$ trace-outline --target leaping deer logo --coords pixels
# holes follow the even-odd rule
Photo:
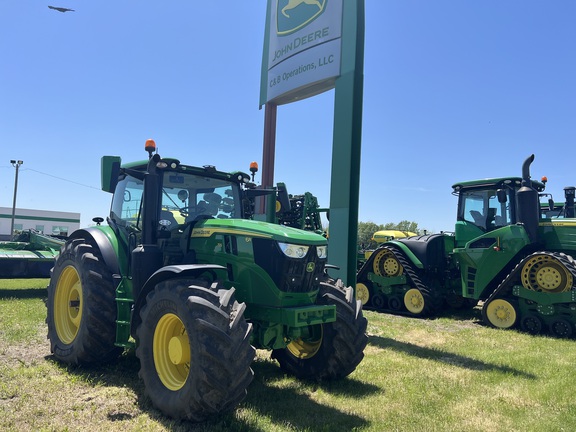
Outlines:
[[[322,9],[322,5],[319,0],[289,0],[285,7],[281,8],[281,12],[285,17],[290,18],[290,16],[287,12],[301,5],[302,4],[312,5],[316,5],[320,11]]]

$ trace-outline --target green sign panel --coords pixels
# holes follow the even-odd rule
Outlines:
[[[260,104],[263,105],[269,102],[279,105],[306,98],[334,88],[336,79],[340,74],[342,21],[342,0],[269,0],[262,70]]]

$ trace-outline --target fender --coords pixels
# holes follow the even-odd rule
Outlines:
[[[111,230],[110,227],[91,227],[74,231],[69,237],[69,239],[81,238],[92,239],[100,251],[105,264],[113,274],[120,274],[117,252],[118,250],[118,242],[114,234],[109,235],[104,230]]]
[[[227,270],[222,266],[214,264],[187,264],[185,265],[172,265],[161,268],[152,274],[144,284],[138,296],[135,300],[134,306],[132,311],[131,328],[131,333],[133,337],[136,333],[136,329],[141,324],[140,314],[140,310],[145,303],[147,295],[152,291],[157,284],[165,280],[179,278],[196,278],[206,272],[216,270]]]
[[[406,246],[406,244],[398,240],[392,240],[385,243],[388,244],[386,245],[392,244],[394,245],[403,252],[410,261],[418,268],[422,269],[425,267],[424,266],[420,259],[413,253],[411,249]]]

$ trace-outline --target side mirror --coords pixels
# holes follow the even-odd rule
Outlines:
[[[118,182],[119,174],[120,174],[121,158],[118,156],[103,156],[101,160],[101,187],[103,191],[113,193]]]
[[[505,189],[498,189],[497,192],[497,198],[499,203],[503,204],[507,202],[507,194]]]
[[[280,205],[280,209],[275,213],[284,212],[286,212],[291,210],[291,204],[289,198],[289,197],[286,186],[284,183],[279,182],[277,185],[277,200]]]

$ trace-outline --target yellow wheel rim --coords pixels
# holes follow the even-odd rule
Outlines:
[[[406,292],[404,298],[404,302],[405,306],[409,312],[416,314],[421,313],[424,309],[425,305],[425,301],[423,296],[421,292],[416,288],[412,288]]]
[[[516,311],[513,305],[504,299],[495,299],[487,305],[486,315],[489,321],[494,327],[506,329],[511,327],[515,324],[517,317]]]
[[[370,295],[368,287],[364,284],[362,283],[357,283],[356,288],[356,298],[361,301],[362,305],[364,305],[369,301]]]
[[[161,382],[169,389],[173,391],[177,391],[183,387],[189,374],[191,354],[191,349],[187,333],[183,323],[177,315],[169,313],[160,318],[155,330],[153,340],[153,355],[156,371]]]
[[[58,337],[63,343],[68,344],[72,343],[76,337],[78,333],[82,318],[82,307],[83,303],[82,290],[79,274],[73,266],[67,266],[62,271],[56,285],[54,300],[54,319],[55,329]]]
[[[554,257],[547,255],[537,255],[530,259],[524,266],[522,270],[522,283],[524,287],[531,290],[540,292],[559,293],[568,291],[572,288],[573,280],[572,275],[562,263]]]
[[[310,327],[311,335],[307,339],[299,338],[292,341],[287,345],[288,351],[294,356],[299,359],[309,359],[316,355],[322,345],[323,331],[322,325],[318,325]]]
[[[375,274],[382,276],[386,276],[390,277],[397,276],[401,275],[403,272],[403,268],[394,255],[389,250],[383,250],[378,253],[374,259],[373,264],[373,269]]]

